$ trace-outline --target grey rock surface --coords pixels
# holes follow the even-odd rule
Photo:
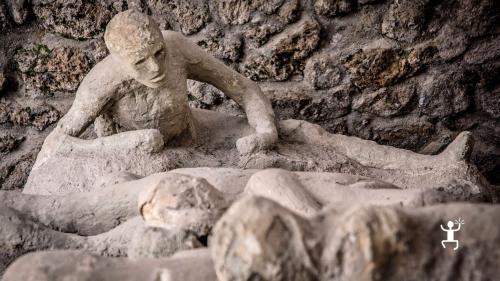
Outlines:
[[[402,0],[404,1],[394,1],[390,6],[383,19],[381,27],[383,34],[390,38],[408,42],[413,42],[420,36],[426,20],[426,7],[431,4],[427,0],[410,1]]]
[[[356,1],[352,0],[314,0],[314,6],[315,12],[320,15],[331,17],[347,14],[356,10],[356,5],[357,5]]]
[[[22,24],[26,21],[28,14],[28,1],[24,0],[7,0],[6,3],[10,14],[13,20],[16,24]]]
[[[385,88],[381,88],[375,91],[365,90],[355,99],[352,106],[354,110],[361,112],[368,113],[383,117],[387,117],[401,115],[414,99],[416,94],[415,86],[409,83],[408,85]]]
[[[182,33],[187,35],[195,33],[199,31],[209,22],[211,18],[207,1],[197,0],[176,0],[160,1],[149,0],[144,1],[152,12],[154,18],[159,22],[161,29],[166,29],[169,27],[174,27],[182,32]]]
[[[271,41],[266,44],[267,48],[263,52],[254,54],[248,57],[243,64],[243,73],[247,76],[254,80],[266,80],[285,81],[293,74],[297,72],[302,66],[303,62],[317,47],[319,42],[320,26],[314,18],[306,17],[290,26],[281,33],[274,37]]]
[[[9,17],[7,16],[7,12],[6,7],[4,2],[3,2],[1,3],[0,4],[0,31],[2,31],[7,28],[10,24]]]
[[[6,82],[6,79],[4,75],[3,70],[0,70],[0,92],[2,91]]]
[[[8,153],[17,148],[24,139],[23,137],[17,137],[9,134],[7,135],[1,135],[0,138],[0,155],[3,155]]]
[[[126,1],[119,0],[115,1],[98,1],[94,2],[78,1],[71,2],[65,1],[41,1],[33,1],[33,10],[36,17],[44,28],[51,31],[71,38],[80,39],[86,39],[96,37],[103,31],[105,26],[113,15],[125,8]]]

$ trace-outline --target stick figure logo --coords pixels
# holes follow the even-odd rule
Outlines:
[[[459,246],[459,241],[454,238],[455,232],[459,231],[461,227],[461,225],[465,224],[464,220],[460,218],[459,218],[454,221],[455,222],[449,221],[447,223],[447,227],[449,228],[444,228],[443,225],[440,225],[442,230],[446,232],[447,236],[446,240],[442,240],[441,243],[444,249],[445,247],[446,249],[446,244],[444,243],[455,243],[454,251],[455,250],[457,250]],[[454,225],[457,225],[457,228],[453,228]]]

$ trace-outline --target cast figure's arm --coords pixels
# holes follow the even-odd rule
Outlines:
[[[61,118],[53,131],[46,138],[43,146],[41,155],[45,156],[49,156],[56,151],[66,138],[71,137],[78,137],[96,119],[112,98],[119,83],[119,75],[113,69],[110,56],[108,57],[93,67],[93,68],[86,76],[81,83],[77,91],[74,102],[68,112]]]
[[[59,122],[55,130],[59,133],[77,137],[97,118],[112,99],[119,84],[124,79],[120,79],[119,74],[114,71],[113,66],[111,62],[112,58],[108,56],[94,67],[86,76],[81,83],[77,91],[74,102],[69,110]]]
[[[461,227],[461,225],[462,224],[458,223],[458,226],[455,230],[455,231],[459,231]]]
[[[446,229],[442,226],[444,225],[440,225],[440,226],[443,231],[447,231],[449,229]]]
[[[242,138],[237,141],[237,147],[240,153],[246,154],[256,151],[270,148],[276,144],[278,137],[275,121],[275,116],[270,101],[266,98],[257,84],[230,68],[220,61],[180,34],[173,32],[165,32],[166,40],[174,40],[183,54],[189,79],[210,83],[222,91],[241,106],[245,110],[248,122],[255,130],[256,134]]]

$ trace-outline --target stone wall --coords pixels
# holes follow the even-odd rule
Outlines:
[[[180,31],[209,52],[249,78],[256,80],[271,99],[279,118],[303,119],[320,124],[332,132],[358,136],[385,144],[429,154],[439,153],[460,131],[471,130],[477,141],[472,158],[491,182],[500,183],[500,2],[496,0],[198,0],[0,0],[0,189],[13,189],[22,187],[44,138],[58,119],[68,110],[80,82],[93,65],[108,54],[101,37],[106,24],[116,12],[131,8],[139,9],[152,15],[163,28]],[[239,108],[214,87],[190,81],[190,100],[193,106],[240,114]]]

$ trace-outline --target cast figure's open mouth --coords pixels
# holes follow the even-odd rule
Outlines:
[[[165,74],[164,73],[160,73],[151,79],[150,80],[151,82],[156,83],[160,82],[165,78]]]

